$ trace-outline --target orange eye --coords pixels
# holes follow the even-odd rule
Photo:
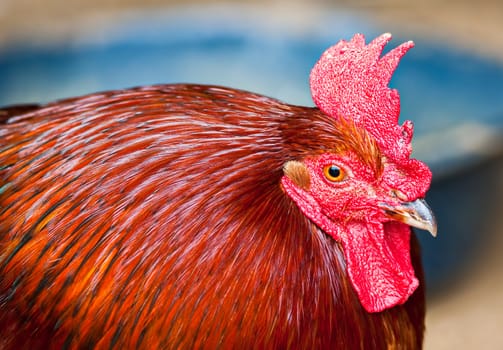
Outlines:
[[[345,179],[346,175],[343,169],[336,165],[332,164],[324,167],[323,172],[326,179],[332,182],[339,182]]]

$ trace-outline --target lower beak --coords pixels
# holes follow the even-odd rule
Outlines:
[[[429,231],[436,238],[437,230],[437,223],[432,211],[427,204],[424,199],[418,199],[412,202],[404,202],[394,206],[384,203],[380,203],[379,207],[384,210],[385,214],[390,218],[417,228]]]

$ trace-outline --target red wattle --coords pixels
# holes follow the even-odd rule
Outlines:
[[[349,277],[359,297],[362,306],[369,312],[379,312],[391,307],[404,303],[420,284],[415,276],[410,257],[410,227],[400,223],[392,222],[384,224],[380,223],[368,223],[361,222],[348,224],[348,233],[342,239]]]

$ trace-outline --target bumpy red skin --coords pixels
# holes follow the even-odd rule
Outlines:
[[[379,203],[383,202],[397,206],[401,201],[396,198],[393,191],[405,191],[404,186],[396,187],[394,180],[390,184],[387,180],[391,171],[393,178],[406,175],[396,172],[394,166],[384,163],[378,168],[367,165],[363,162],[353,153],[348,151],[326,153],[314,158],[303,160],[310,175],[310,186],[306,189],[299,189],[286,175],[281,181],[289,196],[298,204],[301,211],[325,232],[341,243],[344,250],[348,274],[364,308],[370,312],[379,312],[405,302],[419,285],[410,258],[410,227],[402,223],[392,221],[380,207]],[[323,168],[334,164],[338,166],[346,173],[345,179],[339,183],[333,183],[324,176]],[[374,156],[376,165],[382,157],[379,151]],[[361,157],[369,158],[364,152]]]
[[[400,113],[400,99],[398,91],[388,87],[391,77],[403,55],[414,45],[411,41],[402,44],[382,56],[382,51],[391,38],[391,34],[383,34],[366,45],[364,35],[357,34],[349,41],[343,40],[326,50],[313,68],[310,77],[310,83],[313,100],[322,111],[336,119],[347,118],[357,126],[369,133],[377,143],[385,168],[378,178],[380,183],[378,188],[388,190],[387,198],[381,194],[380,201],[394,205],[391,193],[400,193],[401,201],[414,201],[425,196],[431,182],[432,175],[429,169],[424,163],[410,158],[412,150],[411,143],[413,132],[412,122],[406,121],[402,126],[398,124]],[[321,213],[325,213],[322,221],[329,223],[322,228],[344,245],[349,274],[362,303],[369,312],[377,312],[404,302],[418,286],[418,281],[414,275],[414,270],[409,258],[409,227],[403,224],[394,223],[384,225],[385,218],[369,219],[344,223],[339,220],[332,222],[326,218],[337,217],[341,211],[330,209],[331,204],[335,200],[325,191],[314,191],[318,200],[306,210],[302,205],[302,198],[298,198],[297,202],[305,214],[316,222]],[[367,182],[368,188],[374,190],[371,182]],[[348,197],[338,193],[334,198]],[[356,168],[362,168],[362,164],[357,164]],[[351,202],[356,200],[350,194]]]
[[[422,286],[404,304],[379,313],[368,313],[361,304],[348,277],[342,246],[304,215],[280,185],[283,163],[320,154],[342,140],[335,138],[337,123],[317,109],[285,105],[275,100],[245,92],[217,87],[169,85],[102,93],[55,103],[8,120],[0,129],[0,349],[117,348],[169,349],[208,348],[386,349],[395,346],[405,349],[421,348],[424,325],[424,297]],[[416,275],[422,280],[418,249],[413,238],[411,252]]]

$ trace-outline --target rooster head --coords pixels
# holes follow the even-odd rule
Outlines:
[[[391,38],[390,34],[385,34],[366,45],[363,35],[356,35],[349,41],[342,41],[325,51],[312,70],[310,80],[313,100],[322,112],[333,119],[339,142],[314,155],[289,161],[284,165],[283,188],[306,216],[325,232],[339,242],[343,248],[349,277],[363,307],[369,312],[378,312],[405,302],[418,286],[410,258],[410,226],[425,229],[436,235],[436,221],[424,198],[431,181],[431,173],[427,166],[420,161],[410,158],[413,127],[410,120],[399,126],[400,101],[398,92],[388,87],[390,79],[402,56],[413,46],[413,42],[406,42],[381,57],[382,49]]]

